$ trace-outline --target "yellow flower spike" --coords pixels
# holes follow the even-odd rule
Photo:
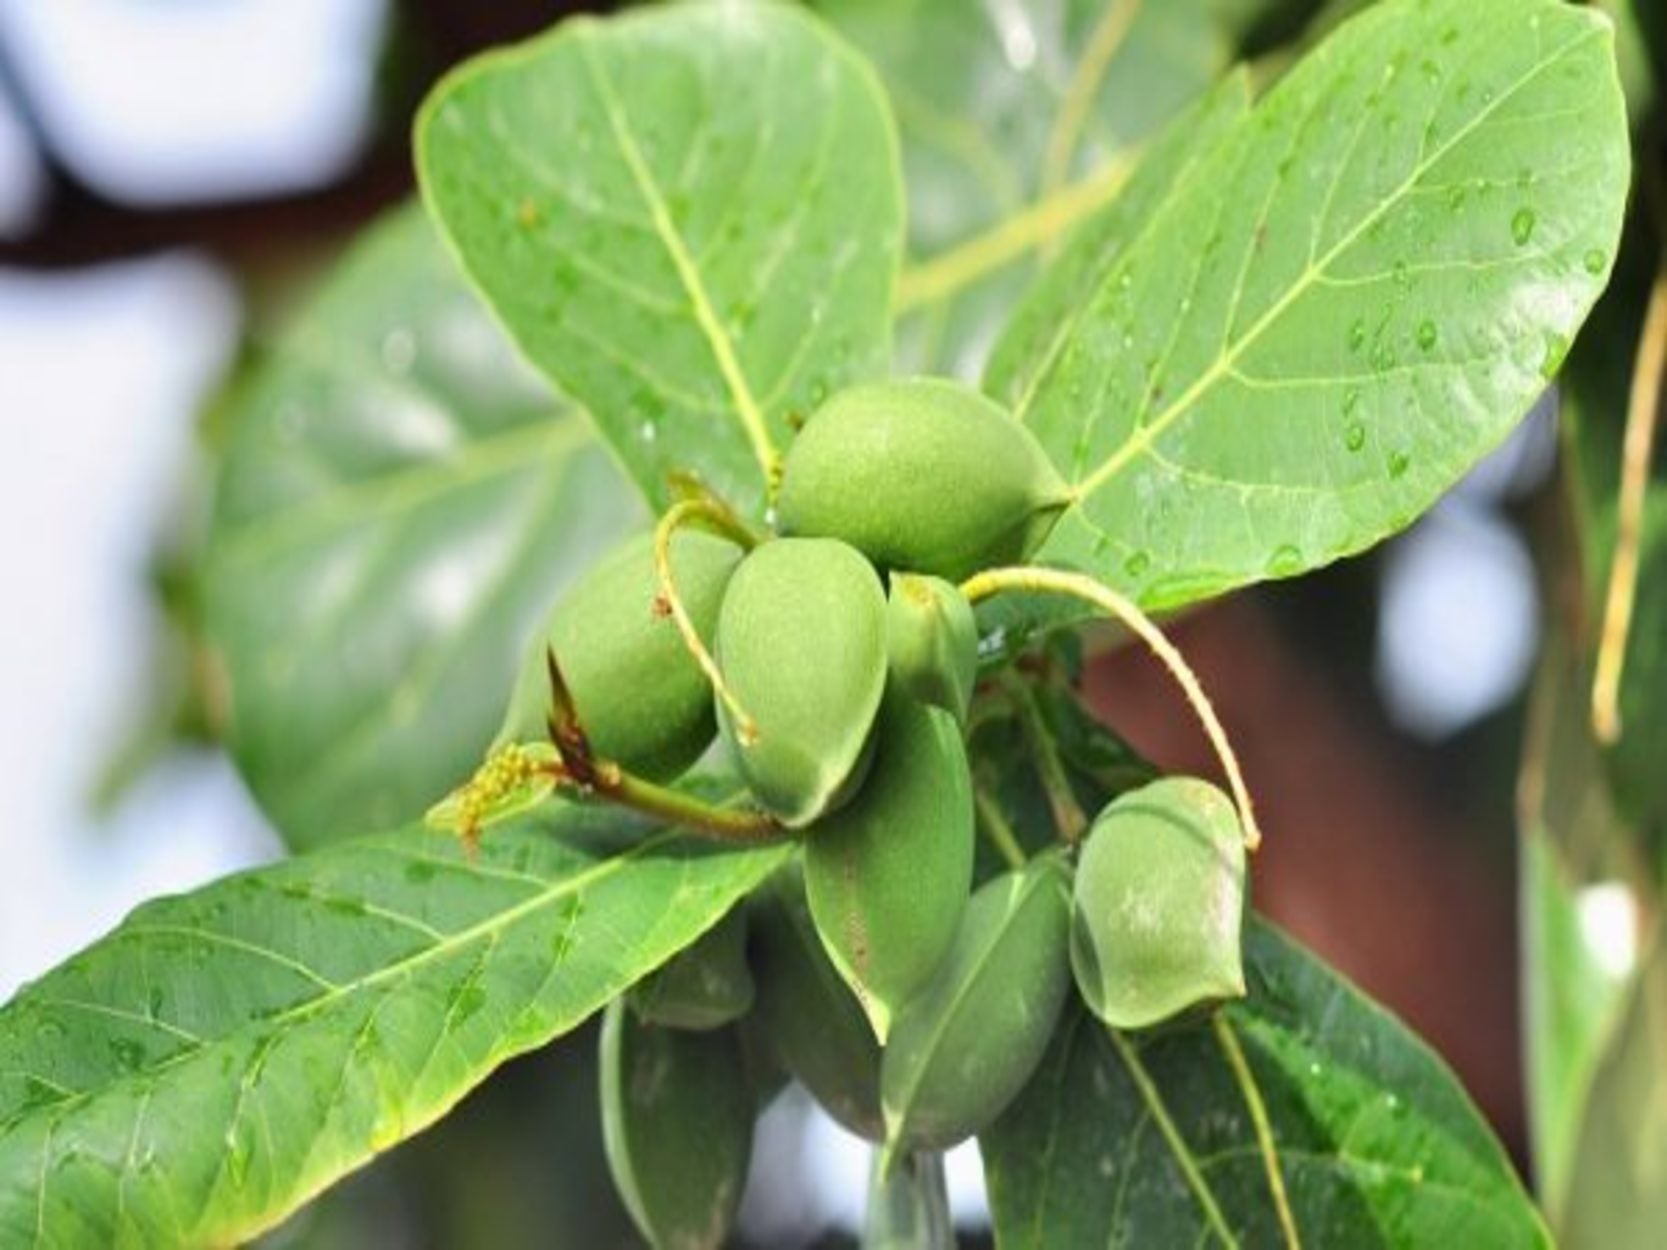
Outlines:
[[[558,781],[560,756],[549,742],[509,743],[496,748],[466,782],[454,789],[425,813],[425,824],[432,829],[452,833],[471,843],[483,829],[521,814],[551,796]]]

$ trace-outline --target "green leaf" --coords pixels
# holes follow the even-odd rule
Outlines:
[[[1179,184],[1229,135],[1250,107],[1249,79],[1245,72],[1237,70],[1174,121],[1141,157],[1138,165],[1112,204],[1081,227],[1017,306],[993,350],[983,383],[991,394],[1014,400],[1035,386],[1090,305],[1094,294],[1114,270],[1130,243],[1141,236]]]
[[[1633,864],[1632,833],[1616,813],[1590,722],[1591,666],[1579,663],[1566,639],[1555,631],[1547,642],[1535,688],[1519,786],[1521,841],[1519,896],[1522,921],[1522,1010],[1527,1106],[1537,1191],[1554,1226],[1559,1223],[1593,1075],[1613,1027],[1624,989],[1624,978],[1607,962],[1581,919],[1582,891],[1595,885],[1624,890],[1618,878]]]
[[[1657,926],[1656,938],[1633,983],[1617,1033],[1593,1078],[1586,1114],[1575,1150],[1567,1211],[1559,1225],[1559,1235],[1572,1247],[1642,1247],[1657,1244],[1667,1221],[1667,1107],[1662,1078],[1662,1058],[1667,1049],[1667,930]]]
[[[1614,257],[1630,162],[1610,26],[1599,15],[1550,0],[1388,0],[1345,24],[1288,74],[1196,171],[1127,250],[1032,386],[1009,398],[1080,493],[1039,554],[1043,561],[1090,570],[1154,608],[1178,605],[1266,577],[1293,575],[1367,547],[1408,523],[1509,432],[1544,387],[1603,285]]]
[[[668,474],[693,470],[742,510],[759,511],[777,454],[820,399],[851,381],[884,372],[890,337],[890,304],[901,240],[902,197],[892,125],[881,90],[866,65],[813,20],[787,6],[677,5],[603,22],[571,22],[534,41],[475,60],[445,80],[427,102],[417,125],[418,166],[425,197],[468,269],[527,356],[590,411],[639,486],[657,506],[669,501]]]
[[[784,848],[712,852],[675,833],[651,833],[618,811],[552,804],[542,817],[495,829],[472,858],[454,840],[416,830],[358,840],[141,907],[111,935],[21,992],[0,1014],[0,1245],[225,1245],[271,1226],[322,1188],[440,1117],[503,1061],[571,1028],[707,929],[786,856]]]
[[[1517,1246],[1550,1244],[1503,1151],[1448,1070],[1409,1031],[1276,930],[1257,922],[1247,930],[1248,1001],[1224,1011],[1264,1105],[1293,1222],[1306,1246]],[[1285,1245],[1247,1098],[1213,1029],[1196,1027],[1130,1037],[1113,1034],[1079,1009],[1068,1014],[1033,1081],[995,1127],[981,1137],[996,1236],[1006,1250],[1117,1245]]]
[[[309,846],[409,819],[473,769],[497,725],[526,642],[559,590],[642,514],[578,414],[556,402],[514,355],[459,278],[418,209],[408,207],[377,226],[351,254],[234,397],[205,573],[208,628],[229,680],[231,749],[261,805],[294,846]]]
[[[874,60],[897,114],[910,210],[907,266],[900,287],[898,372],[979,376],[989,346],[1050,248],[1116,198],[1133,151],[1208,87],[1226,65],[1230,50],[1217,0],[1080,0],[1065,4],[969,4],[962,0],[813,0],[814,6]]]

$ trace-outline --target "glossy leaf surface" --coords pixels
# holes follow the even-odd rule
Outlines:
[[[1366,547],[1407,524],[1509,432],[1555,372],[1610,271],[1629,179],[1628,141],[1609,24],[1598,15],[1548,0],[1387,0],[1345,24],[1281,80],[1169,200],[1113,268],[1044,369],[1006,399],[1041,438],[1079,495],[1041,551],[1042,559],[1091,570],[1155,607],[1174,606],[1263,578],[1290,576]]]
[[[891,297],[901,242],[902,198],[890,112],[869,68],[813,19],[785,5],[684,4],[601,22],[569,22],[537,40],[472,61],[437,88],[418,122],[417,156],[425,197],[467,268],[529,358],[590,411],[643,492],[658,506],[668,501],[668,473],[693,470],[742,510],[760,511],[775,458],[791,438],[792,424],[849,381],[884,372],[889,346]]]
[[[358,840],[143,906],[108,937],[27,988],[0,1012],[0,1243],[204,1245],[236,1243],[273,1224],[325,1186],[441,1116],[500,1063],[571,1028],[703,932],[785,857],[784,849],[713,853],[675,834],[652,833],[614,811],[552,804],[544,815],[492,830],[473,859],[452,839],[416,830]]]
[[[1543,1227],[1503,1151],[1450,1073],[1411,1033],[1296,945],[1266,925],[1253,924],[1247,939],[1248,1001],[1225,1010],[1266,1109],[1294,1224],[1305,1246],[1516,1247],[1549,1244]],[[1128,1041],[1109,1032],[1084,1011],[1069,1012],[1036,1076],[1000,1121],[980,1137],[996,1233],[1005,1250],[1057,1250],[1114,1245],[1285,1245],[1246,1099],[1211,1028],[1184,1028]]]

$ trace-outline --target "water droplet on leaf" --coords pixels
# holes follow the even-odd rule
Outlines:
[[[1426,351],[1433,349],[1438,341],[1438,331],[1433,321],[1425,320],[1419,326],[1417,332],[1417,341],[1420,348]]]
[[[1518,210],[1514,215],[1511,222],[1511,230],[1513,239],[1518,246],[1525,246],[1530,242],[1536,223],[1536,215],[1532,209],[1524,207]]]

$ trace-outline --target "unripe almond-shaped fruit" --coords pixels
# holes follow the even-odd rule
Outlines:
[[[546,740],[551,697],[546,651],[554,652],[579,720],[596,755],[656,781],[671,780],[686,770],[710,745],[715,734],[711,688],[670,615],[659,604],[652,535],[631,539],[584,575],[557,603],[523,663],[498,742]],[[711,642],[725,590],[742,556],[737,545],[704,533],[686,530],[672,536],[671,555],[675,585],[699,634]]]
[[[1098,815],[1084,843],[1074,882],[1071,957],[1074,975],[1085,1002],[1103,1021],[1120,1030],[1150,1027],[1197,1006],[1246,994],[1240,950],[1245,893],[1244,836],[1231,799],[1209,783],[1193,778],[1165,778],[1119,796]]]
[[[813,414],[786,453],[777,505],[783,533],[836,538],[852,544],[881,567],[927,573],[958,582],[983,568],[1021,561],[1040,544],[1069,500],[1069,490],[1031,432],[991,399],[963,384],[945,379],[920,378],[859,385],[837,393]]]
[[[948,713],[923,704],[893,683],[885,696],[877,725],[874,759],[856,796],[810,828],[804,846],[804,876],[810,909],[826,952],[861,1003],[882,1044],[898,1009],[930,980],[953,941],[971,889],[975,842],[974,814],[967,756],[956,722]]]
[[[600,1089],[605,1156],[618,1192],[639,1232],[658,1250],[712,1250],[725,1244],[735,1219],[750,1159],[754,1109],[741,1047],[733,1028],[698,1033],[641,1023],[618,999],[604,1013],[600,1050]]]
[[[885,603],[876,571],[850,545],[826,539],[780,539],[764,543],[744,559],[731,580],[718,618],[716,656],[726,683],[751,722],[752,734],[736,724],[727,703],[717,702],[719,722],[743,780],[761,805],[790,828],[807,826],[844,795],[865,755],[886,680]]]
[[[916,698],[951,713],[960,724],[965,725],[977,674],[978,660],[978,633],[974,612],[965,595],[954,584],[930,575],[892,572],[887,606],[888,650],[891,678]]]
[[[641,1020],[666,1027],[702,1031],[716,1028],[742,1018],[753,1006],[755,988],[746,953],[746,921],[738,908],[725,916],[718,924],[630,990],[626,1000]]]
[[[752,1016],[775,1058],[807,1089],[837,1122],[856,1134],[877,1142],[884,1136],[879,1094],[881,1051],[859,1004],[824,952],[808,908],[801,870],[795,863],[780,871],[753,897],[750,914],[751,943],[757,991],[755,1011]]]
[[[1069,870],[1058,852],[1046,852],[1022,868],[993,879],[973,894],[947,957],[928,987],[902,1009],[893,1025],[882,1063],[882,1099],[889,1150],[947,1148],[982,1130],[1009,1104],[1030,1077],[1044,1054],[1068,991]]]

